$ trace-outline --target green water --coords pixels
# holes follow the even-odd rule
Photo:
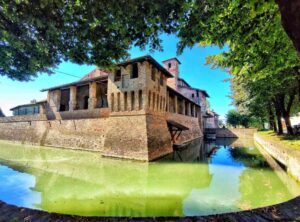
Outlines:
[[[52,148],[19,145],[0,142],[0,200],[11,204],[53,212],[81,215],[122,216],[171,216],[202,215],[250,209],[278,203],[288,200],[300,194],[300,186],[285,174],[278,176],[278,172],[273,171],[259,152],[251,142],[246,145],[238,141],[226,140],[213,143],[205,143],[201,141],[196,141],[187,149],[181,152],[176,152],[158,161],[151,163],[103,158],[98,153]]]

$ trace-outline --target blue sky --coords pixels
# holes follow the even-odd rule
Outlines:
[[[177,57],[181,62],[180,69],[180,77],[185,79],[192,87],[200,88],[206,90],[210,96],[209,100],[212,109],[220,114],[223,119],[228,110],[232,108],[230,105],[231,101],[228,97],[230,93],[230,82],[224,82],[224,80],[228,78],[228,73],[218,69],[213,70],[209,66],[205,65],[205,57],[209,55],[217,54],[222,51],[217,47],[200,47],[196,46],[191,49],[185,49],[182,55],[176,56],[176,46],[178,39],[173,35],[170,36],[162,35],[163,47],[163,52],[158,52],[150,53],[148,49],[142,51],[138,48],[133,48],[130,50],[131,58],[149,54],[155,58],[159,62],[160,62],[169,58]],[[53,75],[41,74],[31,82],[23,82],[13,81],[5,77],[0,77],[0,106],[6,115],[11,115],[10,108],[17,105],[29,103],[32,99],[41,100],[46,99],[47,96],[45,92],[40,92],[41,89],[66,83],[79,80],[78,78],[58,73]],[[80,77],[86,74],[96,66],[89,66],[85,65],[81,66],[68,62],[64,62],[57,67],[57,70],[75,75]]]

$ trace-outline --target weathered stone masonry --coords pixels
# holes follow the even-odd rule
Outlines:
[[[18,141],[42,145],[60,147],[100,151],[102,155],[116,157],[144,160],[148,161],[155,159],[172,151],[172,140],[167,121],[174,121],[185,126],[189,129],[185,131],[177,138],[176,143],[182,143],[202,136],[201,121],[201,109],[199,105],[167,85],[167,80],[173,76],[150,56],[145,56],[119,64],[117,69],[113,72],[94,77],[85,78],[81,81],[48,89],[47,103],[42,105],[40,114],[28,116],[18,116],[6,118],[0,118],[0,139]]]

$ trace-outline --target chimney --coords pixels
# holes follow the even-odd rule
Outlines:
[[[175,77],[171,78],[168,78],[167,83],[167,85],[171,87],[176,90],[177,90],[177,87],[179,75],[179,65],[182,63],[176,58],[172,58],[163,61],[164,67],[167,70]]]

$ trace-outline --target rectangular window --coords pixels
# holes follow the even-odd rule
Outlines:
[[[194,117],[194,105],[192,103],[190,107],[191,107],[191,116]]]
[[[158,112],[159,110],[159,103],[160,105],[159,101],[160,103],[159,99],[159,95],[157,93],[157,101],[156,101],[157,103],[156,107]]]
[[[155,92],[153,92],[153,100],[152,107],[153,105],[153,110],[155,110],[155,103],[156,105],[155,101],[156,97]]]
[[[120,92],[118,92],[117,95],[117,111],[121,111],[120,108]]]
[[[163,76],[164,75],[160,74],[160,85],[163,86]]]
[[[148,108],[151,108],[151,91],[149,91],[148,100]]]
[[[114,81],[120,81],[121,79],[121,70],[119,69],[118,70],[117,69],[115,73],[115,77]]]
[[[124,110],[127,111],[127,92],[124,92]]]
[[[132,63],[132,67],[131,78],[138,78],[138,63],[134,63],[133,65]]]
[[[154,82],[155,81],[155,77],[156,71],[155,67],[152,66],[151,73],[151,78]]]
[[[139,90],[139,110],[141,110],[143,105],[142,91],[143,90]]]
[[[134,110],[135,108],[135,93],[133,90],[131,93],[131,110]]]
[[[112,93],[111,96],[111,110],[114,111],[114,93]]]

